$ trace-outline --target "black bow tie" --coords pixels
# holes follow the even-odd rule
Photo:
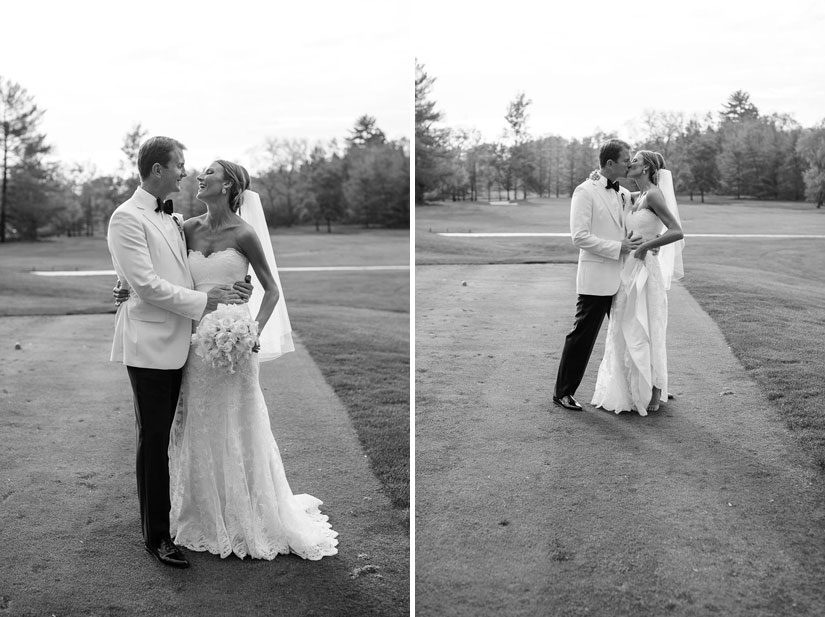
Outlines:
[[[620,185],[618,181],[610,182],[612,181],[606,179],[607,184],[606,189],[612,189],[616,191],[617,192],[619,192]]]
[[[157,198],[157,206],[154,212],[160,212],[161,210],[165,213],[171,215],[173,212],[173,204],[172,200],[167,200],[164,202],[159,198]]]

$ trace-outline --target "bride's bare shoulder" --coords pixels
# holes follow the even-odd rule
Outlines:
[[[646,206],[658,214],[658,210],[663,207],[665,207],[665,201],[664,196],[660,188],[656,186],[652,186],[646,193]]]
[[[249,244],[249,243],[259,241],[256,231],[247,221],[241,220],[235,229],[235,237],[241,247]]]

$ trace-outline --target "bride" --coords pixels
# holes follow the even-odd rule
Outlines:
[[[658,410],[661,400],[667,400],[668,384],[666,345],[667,311],[667,291],[672,280],[681,278],[683,274],[681,253],[684,242],[671,176],[660,153],[643,150],[636,153],[628,169],[627,178],[634,180],[640,190],[625,218],[626,231],[639,233],[645,241],[627,258],[623,267],[620,288],[613,300],[603,358],[599,368],[592,405],[617,412],[634,409],[642,416]],[[659,247],[658,255],[650,251]]]
[[[271,560],[279,554],[294,553],[311,561],[337,553],[337,535],[319,509],[322,502],[309,494],[292,494],[271,429],[267,407],[259,383],[259,363],[294,350],[289,322],[259,195],[249,190],[250,178],[244,167],[219,159],[199,174],[197,198],[208,206],[206,214],[188,219],[183,225],[194,288],[205,291],[214,286],[244,278],[250,266],[255,290],[249,304],[250,315],[259,323],[260,340],[250,360],[231,373],[198,356],[192,346],[184,371],[180,398],[170,437],[170,532],[175,543],[195,551],[208,551],[224,558],[231,554]]]

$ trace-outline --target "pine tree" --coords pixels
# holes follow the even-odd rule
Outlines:
[[[0,76],[0,150],[2,150],[2,187],[0,191],[0,242],[6,242],[6,233],[10,172],[14,165],[21,164],[28,159],[47,153],[51,148],[44,143],[45,136],[37,132],[38,125],[42,118],[44,112],[39,110],[32,97],[23,87]]]

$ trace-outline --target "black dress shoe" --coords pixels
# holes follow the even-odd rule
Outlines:
[[[145,543],[145,549],[161,563],[173,567],[182,568],[186,568],[190,565],[177,546],[170,539],[166,538],[161,540],[157,546],[151,546]]]
[[[582,411],[582,406],[570,395],[566,395],[559,398],[554,395],[552,400],[554,404],[568,410],[578,411]]]

